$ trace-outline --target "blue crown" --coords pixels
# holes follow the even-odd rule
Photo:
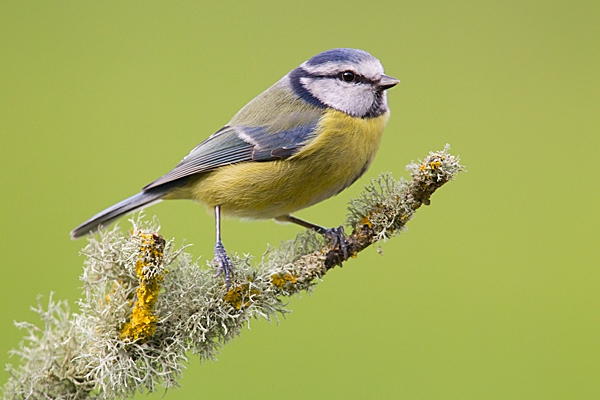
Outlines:
[[[374,57],[368,53],[362,50],[346,48],[338,48],[325,51],[316,55],[308,60],[307,63],[309,65],[314,66],[330,62],[343,62],[358,63],[365,60],[370,59],[374,59]]]

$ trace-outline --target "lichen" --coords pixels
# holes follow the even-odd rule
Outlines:
[[[396,180],[386,173],[367,186],[359,198],[350,202],[348,223],[353,232],[345,239],[345,246],[335,245],[313,231],[307,231],[269,251],[254,265],[250,256],[230,255],[236,272],[229,290],[221,278],[216,277],[210,263],[202,269],[182,247],[175,249],[173,240],[165,242],[160,235],[158,221],[143,222],[141,215],[132,220],[131,234],[123,234],[116,228],[91,238],[82,253],[86,257],[82,277],[84,293],[77,313],[71,313],[67,303],[50,300],[47,311],[40,306],[35,310],[42,318],[43,327],[23,322],[16,325],[28,332],[25,339],[13,354],[19,356],[21,365],[8,367],[11,377],[4,387],[4,399],[44,398],[49,399],[107,399],[132,397],[136,392],[155,392],[159,386],[168,388],[176,386],[188,360],[188,354],[194,354],[201,360],[214,359],[223,345],[237,336],[243,327],[253,318],[275,319],[288,312],[283,299],[296,293],[313,290],[328,271],[371,245],[399,234],[421,204],[429,204],[431,195],[463,169],[457,157],[449,155],[447,146],[443,151],[432,153],[421,162],[409,164],[412,181]]]

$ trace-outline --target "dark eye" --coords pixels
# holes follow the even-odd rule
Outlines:
[[[339,74],[339,78],[344,81],[347,82],[352,82],[355,80],[356,76],[354,72],[350,71],[344,71]]]

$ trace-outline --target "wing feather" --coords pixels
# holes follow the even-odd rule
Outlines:
[[[287,158],[296,153],[314,138],[319,119],[298,125],[295,123],[288,127],[277,131],[263,126],[225,126],[196,147],[171,171],[157,180],[144,187],[144,191],[181,179],[197,174],[213,170],[222,166],[243,162],[264,162]]]

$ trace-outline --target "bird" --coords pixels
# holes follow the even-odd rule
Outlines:
[[[343,228],[325,228],[296,217],[291,214],[332,197],[351,185],[367,171],[377,152],[390,114],[385,92],[399,83],[398,79],[385,74],[381,62],[366,51],[348,48],[336,48],[321,52],[299,65],[239,110],[228,123],[194,148],[168,173],[142,188],[141,192],[102,211],[76,227],[70,234],[75,239],[97,231],[121,216],[164,199],[192,199],[215,211],[216,237],[213,262],[229,290],[234,273],[232,262],[224,247],[221,236],[221,216],[228,216],[246,219],[269,219],[296,224],[343,242]]]

